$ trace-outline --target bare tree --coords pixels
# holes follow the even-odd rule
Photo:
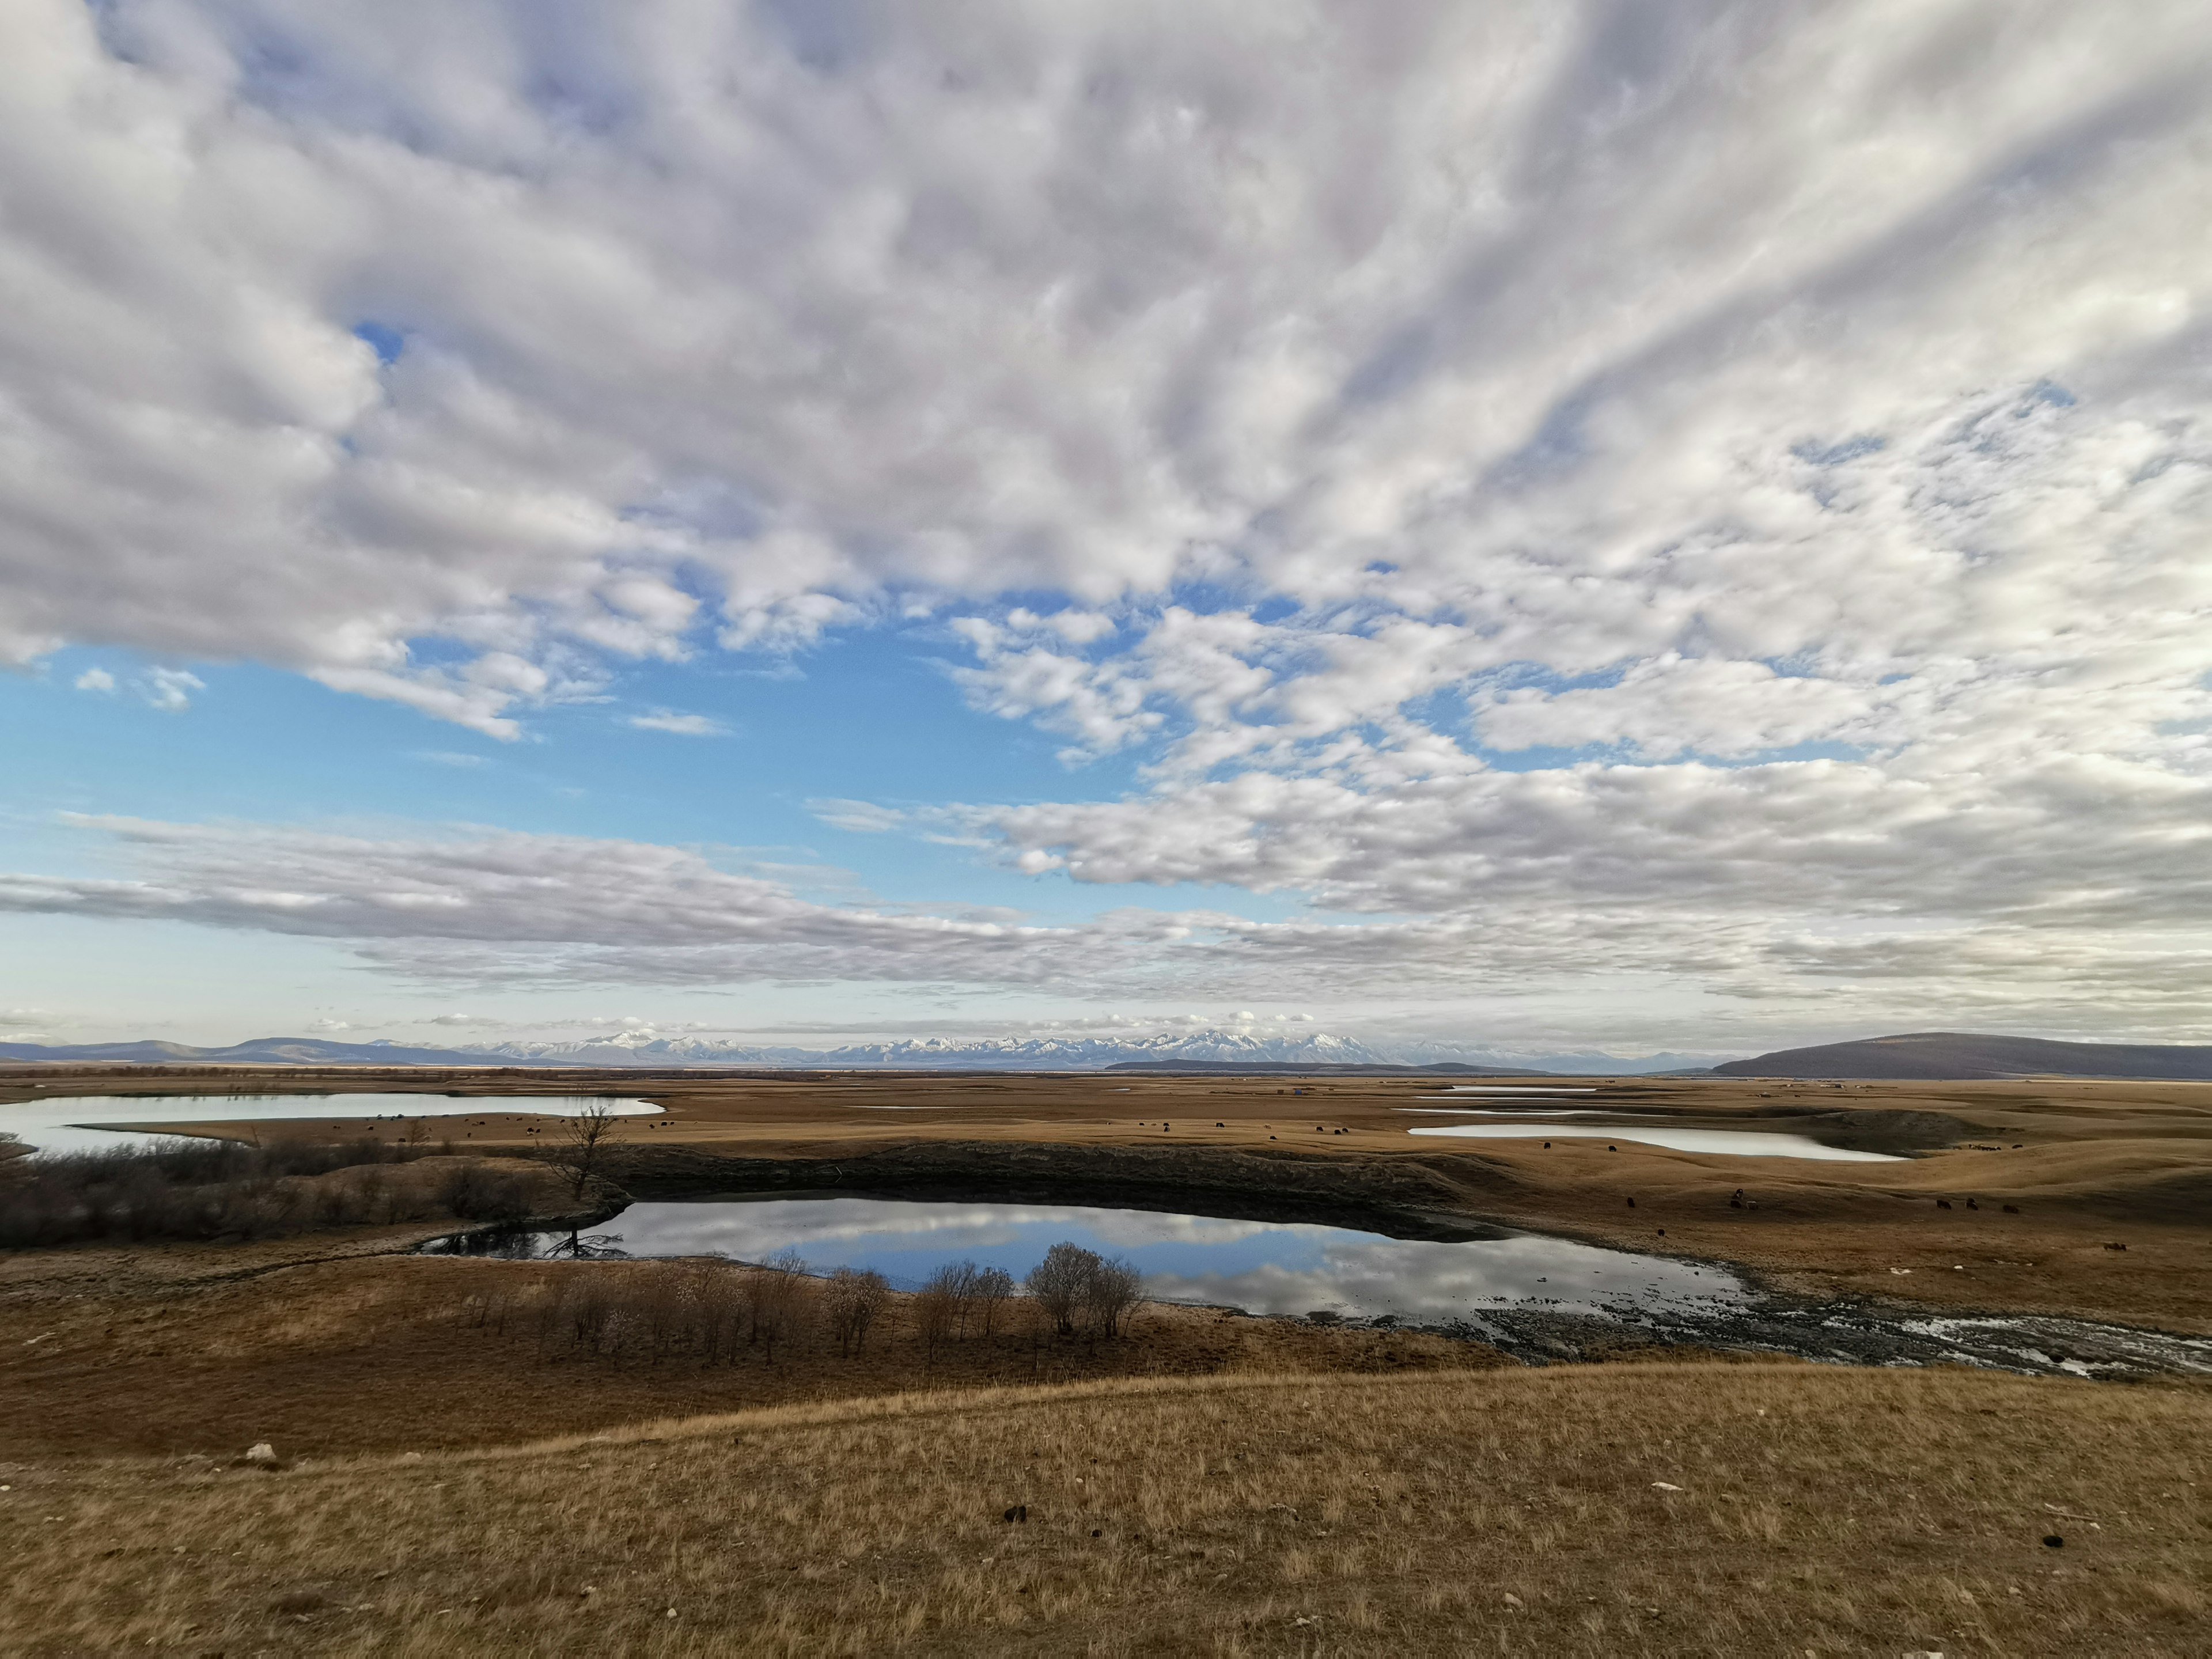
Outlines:
[[[561,1150],[560,1162],[568,1166],[573,1179],[573,1195],[580,1199],[606,1145],[614,1138],[619,1121],[611,1102],[603,1098],[585,1102],[574,1114],[561,1121],[562,1126],[557,1143]]]
[[[750,1298],[745,1283],[746,1272],[732,1264],[716,1263],[703,1272],[698,1284],[701,1346],[704,1362],[709,1364],[726,1354],[733,1363]]]
[[[927,1362],[933,1362],[936,1346],[950,1334],[955,1322],[958,1298],[956,1288],[957,1270],[949,1266],[939,1268],[912,1298],[910,1309],[916,1332],[925,1346]]]
[[[833,1332],[838,1339],[841,1354],[864,1349],[866,1333],[889,1301],[889,1284],[879,1273],[841,1267],[830,1274],[823,1294]]]
[[[745,1279],[744,1292],[748,1324],[748,1340],[763,1346],[765,1361],[772,1365],[775,1343],[794,1334],[806,1305],[807,1280],[803,1261],[795,1249],[786,1249],[752,1267]]]
[[[1011,1274],[1003,1268],[994,1267],[978,1269],[974,1281],[972,1295],[980,1314],[982,1336],[988,1338],[992,1334],[997,1319],[1005,1302],[1015,1293],[1016,1285]]]
[[[1111,1339],[1118,1334],[1124,1321],[1141,1299],[1141,1276],[1136,1267],[1123,1257],[1099,1259],[1085,1289],[1084,1302],[1095,1333]]]
[[[1064,1335],[1074,1334],[1077,1312],[1082,1309],[1089,1284],[1102,1259],[1095,1253],[1064,1240],[1051,1246],[1043,1260],[1025,1276],[1025,1289],[1052,1322],[1056,1333]]]

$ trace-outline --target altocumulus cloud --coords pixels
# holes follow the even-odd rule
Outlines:
[[[333,9],[285,0],[21,0],[0,16],[1,377],[0,655],[30,662],[67,641],[275,663],[500,737],[630,659],[799,649],[825,632],[934,617],[975,708],[1054,732],[1069,763],[1133,750],[1142,781],[1127,801],[836,812],[868,828],[957,829],[1024,868],[1103,882],[1213,881],[1298,892],[1371,921],[1264,925],[1138,913],[1067,931],[830,908],[717,885],[666,849],[508,837],[477,856],[551,880],[610,862],[647,891],[698,890],[814,972],[877,972],[933,927],[985,977],[1060,975],[1062,948],[1230,994],[1366,958],[1431,973],[1581,971],[1597,952],[1765,997],[1845,978],[1919,1009],[1955,945],[1958,993],[2178,1019],[2158,989],[2202,925],[2212,598],[2208,530],[2212,12],[2184,0],[1612,3],[744,5],[652,0],[595,12],[486,0]],[[389,960],[479,965],[538,936],[387,927],[393,915],[504,915],[436,837],[359,853],[397,883],[421,860],[425,896],[383,905],[275,831],[134,842],[162,870],[97,903],[366,939]],[[562,960],[617,975],[673,947],[703,976],[753,946],[629,934],[613,911],[563,923]]]
[[[1279,1000],[1340,998],[1346,982],[1416,996],[1442,981],[1504,997],[1526,994],[1557,973],[1666,978],[1753,1003],[1815,1003],[1846,982],[1872,1006],[1925,1012],[1929,998],[2021,1017],[2076,1018],[2094,1009],[2148,1026],[2191,1018],[2210,953],[2202,947],[2203,884],[2165,931],[2130,929],[2081,893],[2086,906],[2053,949],[2035,912],[2055,896],[2037,894],[1968,927],[1894,924],[1878,901],[1843,908],[1856,922],[1823,932],[1782,929],[1745,890],[1792,861],[1747,830],[1731,862],[1704,853],[1704,876],[1678,862],[1684,890],[1670,896],[1648,886],[1604,892],[1572,866],[1544,878],[1501,859],[1501,897],[1488,908],[1460,903],[1419,919],[1256,921],[1213,911],[1125,908],[1064,925],[1039,925],[1002,912],[933,914],[909,907],[816,902],[793,890],[799,871],[725,866],[702,848],[453,828],[387,840],[286,829],[82,818],[78,828],[113,836],[134,868],[125,878],[0,876],[0,910],[115,920],[161,920],[343,941],[375,969],[411,980],[488,987],[671,986],[811,981],[1055,989],[1087,996],[1184,996],[1223,991]],[[1534,864],[1547,826],[1529,827],[1522,853]]]

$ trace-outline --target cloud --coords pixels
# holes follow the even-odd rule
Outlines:
[[[149,706],[161,711],[173,713],[182,712],[190,707],[190,692],[204,689],[204,682],[187,671],[161,668],[149,670],[139,684],[141,693]]]
[[[729,728],[720,721],[702,714],[678,713],[663,709],[629,717],[626,723],[634,728],[696,737],[727,736]]]
[[[1139,781],[1124,800],[827,807],[841,828],[944,832],[1079,882],[1217,883],[1308,898],[1338,919],[1267,925],[1138,911],[1068,931],[854,907],[785,912],[788,889],[714,890],[741,939],[779,939],[793,974],[921,970],[919,938],[944,927],[948,972],[1072,977],[1066,949],[1231,1000],[1362,971],[1547,982],[1607,969],[1681,975],[1750,1002],[1841,983],[1917,1008],[1929,939],[1981,940],[1960,982],[2023,1007],[2146,1009],[2199,896],[2212,671],[2212,220],[2200,211],[2212,18],[2201,5],[1576,3],[859,8],[638,4],[588,13],[482,0],[362,10],[266,0],[25,0],[0,16],[0,132],[17,161],[3,188],[0,658],[28,662],[70,641],[187,660],[258,659],[507,739],[533,707],[602,694],[623,661],[799,652],[840,631],[937,629],[973,708],[1054,733],[1068,763],[1127,755]],[[631,938],[613,914],[538,954],[503,935],[362,933],[423,971],[720,972],[752,946]],[[272,926],[282,907],[242,901],[185,842],[184,910]],[[298,917],[365,927],[379,902],[310,884]],[[505,914],[423,844],[425,880],[476,915]],[[665,852],[610,854],[643,886],[686,882]],[[280,872],[307,855],[247,835]]]
[[[1740,821],[1724,857],[1686,838],[1665,872],[1650,875],[1614,848],[1576,843],[1572,797],[1522,803],[1522,854],[1434,867],[1426,915],[1258,921],[1212,910],[1124,908],[1069,924],[808,901],[779,881],[725,868],[702,851],[630,842],[449,830],[380,840],[265,826],[182,825],[114,818],[73,821],[112,836],[133,867],[121,878],[0,874],[0,910],[115,920],[153,920],[339,941],[380,974],[459,988],[705,987],[766,982],[1024,989],[1108,1006],[1233,997],[1247,1007],[1370,1000],[1378,1018],[1439,1021],[1477,1000],[1493,1014],[1525,1004],[1530,1036],[1601,1023],[1633,1042],[1664,1032],[1671,1014],[1630,998],[1593,1018],[1590,987],[1642,994],[1660,984],[1711,999],[1716,1024],[1756,1030],[1833,1018],[1839,988],[1850,988],[1852,1024],[1892,1017],[1924,1025],[1947,1011],[2166,1034],[2201,1030],[2202,939],[2212,881],[2176,889],[2161,926],[2136,921],[2125,863],[2098,870],[2093,881],[2005,892],[2003,869],[1956,859],[1960,898],[1943,920],[1899,923],[1899,892],[1917,901],[1944,871],[1942,830],[1918,851],[1936,873],[1910,891],[1906,861],[1863,857],[1851,827],[1880,803],[1837,817],[1810,870],[1778,896],[1810,911],[1780,922],[1761,885],[1794,866],[1760,798],[1832,786],[1843,768],[1820,763],[1713,775],[1738,781]],[[1389,901],[1390,890],[1356,886],[1364,824],[1350,810],[1305,837],[1304,857],[1342,860],[1338,897]],[[1384,806],[1376,815],[1411,845],[1420,826]],[[1579,1012],[1559,1016],[1543,1003],[1565,985]],[[1691,799],[1674,805],[1686,826],[1715,804]],[[1635,787],[1635,768],[1584,781]],[[1679,775],[1650,768],[1639,775],[1664,787]],[[1273,1024],[1279,1017],[1237,1014],[1228,1024]],[[1865,889],[1853,896],[1844,882],[1856,865]]]
[[[77,677],[74,683],[75,690],[111,694],[117,690],[118,684],[112,674],[103,669],[95,667],[86,670]]]
[[[1904,452],[1906,428],[1966,392],[2050,378],[2075,388],[2087,424],[2182,433],[2198,390],[2180,370],[2208,267],[2191,200],[2206,102],[2174,67],[2212,40],[2203,13],[1935,3],[1905,22],[1871,0],[1786,20],[1718,4],[1641,20],[1611,5],[1222,6],[1167,21],[1144,9],[920,5],[854,14],[827,56],[771,6],[706,13],[668,0],[573,17],[490,0],[352,17],[277,0],[30,0],[7,21],[12,148],[9,518],[25,529],[0,576],[15,656],[70,638],[278,662],[496,734],[602,657],[675,656],[697,635],[779,649],[922,602],[1060,591],[1078,603],[1030,611],[1071,648],[1097,645],[1115,601],[1202,580],[1306,607],[1377,606],[1433,619],[1490,592],[1516,614],[1504,634],[1544,659],[1656,653],[1682,644],[1698,594],[1731,594],[1753,631],[1805,640],[1837,617],[1820,568],[1783,551],[1822,509],[1785,475],[1824,471],[1847,508],[1855,468]],[[1876,580],[1919,549],[1853,545]]]
[[[167,919],[210,927],[345,940],[374,963],[415,978],[490,984],[683,984],[814,978],[1008,984],[1044,982],[1083,971],[1086,951],[1101,968],[1140,960],[1146,942],[1175,934],[1175,921],[1134,916],[1071,930],[808,902],[778,880],[722,869],[698,851],[635,842],[506,833],[441,833],[386,841],[268,828],[178,825],[126,819],[82,819],[118,838],[140,873],[125,880],[0,876],[0,910],[115,919]]]
[[[909,815],[902,809],[864,801],[827,799],[807,801],[806,807],[819,821],[830,827],[855,833],[877,834],[895,830],[908,822]]]

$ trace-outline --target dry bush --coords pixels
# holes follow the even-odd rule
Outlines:
[[[941,1281],[941,1276],[935,1276],[909,1298],[908,1313],[916,1336],[923,1345],[927,1358],[933,1361],[939,1345],[951,1338],[955,1322],[955,1298]]]
[[[747,1342],[761,1346],[767,1361],[773,1364],[775,1344],[799,1335],[812,1304],[812,1284],[796,1250],[785,1250],[744,1270],[743,1295],[748,1323]]]
[[[970,1287],[971,1303],[980,1320],[982,1335],[987,1339],[993,1335],[1006,1302],[1016,1293],[1015,1281],[1006,1270],[994,1267],[977,1270]]]
[[[526,1217],[542,1177],[526,1164],[503,1170],[476,1161],[446,1166],[436,1176],[415,1165],[435,1155],[424,1145],[403,1146],[364,1137],[349,1142],[276,1141],[263,1146],[184,1137],[85,1152],[38,1154],[0,1161],[0,1248],[25,1248],[88,1243],[216,1242],[281,1237],[319,1228],[385,1224],[432,1218],[501,1221]]]
[[[1099,1260],[1084,1288],[1084,1306],[1093,1332],[1109,1338],[1118,1335],[1125,1321],[1141,1299],[1141,1275],[1133,1264],[1120,1258]]]
[[[777,1347],[803,1338],[811,1326],[817,1290],[794,1255],[787,1254],[758,1265],[696,1259],[580,1264],[504,1292],[470,1291],[459,1306],[462,1323],[479,1328],[495,1325],[493,1310],[505,1310],[495,1328],[526,1309],[535,1316],[538,1354],[547,1361],[584,1356],[659,1364],[665,1358],[688,1358],[707,1365],[735,1364],[747,1350],[758,1350],[765,1364],[774,1365]]]
[[[842,1267],[831,1273],[823,1287],[823,1304],[831,1330],[837,1340],[841,1355],[865,1350],[866,1334],[891,1300],[889,1284],[878,1272]]]
[[[1054,1244],[1041,1262],[1026,1275],[1024,1288],[1058,1334],[1064,1335],[1073,1334],[1086,1283],[1098,1256],[1068,1242]]]
[[[1080,1327],[1094,1336],[1113,1337],[1119,1333],[1123,1321],[1141,1298],[1141,1277],[1133,1265],[1121,1258],[1106,1258],[1068,1242],[1054,1243],[1024,1281],[1029,1292],[1060,1335],[1074,1334]]]

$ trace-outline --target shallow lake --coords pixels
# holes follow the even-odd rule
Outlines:
[[[1685,1152],[1750,1157],[1772,1157],[1830,1161],[1903,1161],[1893,1155],[1827,1146],[1807,1136],[1784,1132],[1772,1132],[1635,1127],[1615,1128],[1552,1123],[1488,1122],[1414,1127],[1407,1131],[1411,1135],[1481,1139],[1594,1139],[1610,1142],[1628,1141]]]
[[[78,1096],[0,1104],[0,1129],[44,1152],[97,1151],[152,1142],[159,1133],[92,1127],[103,1124],[155,1125],[197,1122],[289,1120],[311,1130],[342,1130],[347,1122],[380,1118],[478,1117],[503,1113],[565,1116],[604,1097],[563,1096],[463,1097],[388,1091],[370,1093],[144,1096]],[[615,1098],[607,1102],[617,1115],[658,1115],[662,1109],[639,1098]]]
[[[1445,1094],[1423,1097],[1426,1098],[1444,1098],[1455,1095],[1472,1095],[1532,1098],[1558,1096],[1583,1096],[1596,1094],[1598,1091],[1595,1086],[1532,1087],[1523,1085],[1451,1085]]]
[[[1746,1294],[1735,1279],[1715,1268],[1536,1236],[1459,1243],[1405,1240],[1348,1228],[1085,1206],[913,1200],[848,1196],[773,1197],[635,1204],[584,1242],[591,1251],[655,1257],[714,1255],[747,1261],[795,1249],[814,1272],[847,1266],[877,1269],[901,1288],[914,1288],[941,1265],[963,1259],[1003,1267],[1018,1279],[1060,1240],[1134,1262],[1153,1300],[1237,1307],[1256,1315],[1304,1315],[1314,1311],[1434,1322],[1527,1303],[1591,1312],[1740,1302]],[[433,1253],[550,1256],[565,1252],[570,1235],[543,1233],[442,1240]]]

